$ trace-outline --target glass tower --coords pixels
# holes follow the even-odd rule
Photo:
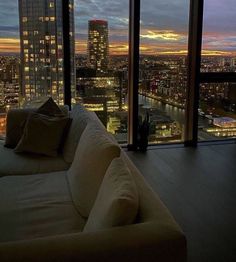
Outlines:
[[[108,22],[103,20],[90,20],[88,23],[88,61],[89,67],[93,68],[94,69],[99,73],[106,73],[108,69],[109,59],[109,51],[108,30]]]
[[[20,37],[21,43],[21,62],[22,92],[23,96],[27,101],[44,96],[51,96],[59,104],[64,104],[64,78],[63,65],[64,61],[63,48],[62,0],[19,0]],[[73,100],[75,90],[74,47],[74,5],[73,0],[69,1],[70,18],[71,62],[71,82],[72,98]]]

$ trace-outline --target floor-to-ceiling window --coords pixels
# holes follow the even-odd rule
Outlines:
[[[6,115],[7,109],[18,107],[21,99],[20,94],[20,48],[19,31],[18,8],[18,0],[13,0],[7,2],[1,1],[0,6],[0,137],[5,134]]]
[[[58,104],[63,104],[68,87],[64,88],[69,74],[69,97],[72,104],[81,103],[96,113],[109,132],[113,134],[120,143],[128,143],[129,130],[137,134],[140,125],[147,115],[150,121],[148,144],[183,142],[191,138],[191,129],[198,128],[198,141],[211,140],[235,137],[236,119],[235,107],[236,101],[236,57],[235,18],[236,8],[233,0],[222,1],[204,0],[203,37],[199,34],[196,39],[202,39],[201,65],[198,65],[199,76],[197,80],[197,97],[191,91],[193,83],[187,81],[193,64],[189,63],[189,57],[199,54],[193,51],[188,58],[188,39],[201,26],[200,22],[188,36],[189,20],[196,24],[193,13],[189,16],[189,4],[203,3],[203,0],[157,1],[148,0],[98,1],[67,0],[68,4],[69,38],[65,39],[65,16],[63,6],[64,1],[58,0],[36,1],[31,0],[13,1],[0,3],[0,135],[5,133],[6,113],[8,109],[23,106],[33,99],[51,95]],[[130,8],[133,1],[141,16],[138,21],[130,23],[135,14]],[[132,33],[129,41],[129,31],[138,32],[138,41]],[[135,112],[131,120],[127,113],[131,111]],[[64,43],[68,43],[69,53],[66,52]],[[69,62],[70,71],[68,73],[65,61]],[[194,41],[190,41],[190,50],[194,48]],[[139,70],[130,73],[128,68],[135,69]],[[134,84],[128,98],[129,87]],[[137,28],[137,22],[140,27],[140,32]],[[192,103],[199,99],[199,103]],[[139,53],[138,58],[133,56]]]
[[[90,2],[79,0],[75,2],[75,49],[76,77],[76,90],[75,103],[82,103],[87,109],[95,112],[110,133],[114,135],[117,140],[121,143],[127,143],[127,134],[128,126],[127,122],[128,112],[128,39],[129,17],[129,0],[115,1],[108,0],[106,1],[92,1]]]
[[[236,79],[231,78],[236,71],[236,38],[235,33],[236,21],[235,17],[236,7],[234,0],[221,1],[209,0],[204,0],[203,17],[203,28],[202,41],[201,64],[201,73],[203,73],[204,78],[201,82],[199,90],[199,107],[198,111],[199,115],[198,120],[198,137],[199,141],[221,139],[236,137]]]
[[[187,60],[188,38],[188,28],[189,0],[172,1],[162,0],[157,1],[149,0],[141,0],[140,35],[140,54],[139,77],[139,115],[143,120],[148,113],[150,122],[149,133],[149,144],[163,143],[184,142],[185,109],[187,82]]]

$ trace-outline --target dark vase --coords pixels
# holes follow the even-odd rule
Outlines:
[[[141,118],[139,122],[138,135],[138,147],[139,151],[144,152],[146,152],[148,144],[149,128],[149,115],[147,112],[145,118],[142,122],[142,120]]]

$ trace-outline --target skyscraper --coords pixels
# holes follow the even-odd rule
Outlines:
[[[97,71],[97,72],[102,73],[106,73],[108,68],[109,58],[109,50],[108,29],[108,22],[103,20],[90,20],[88,23],[88,62],[89,66]]]
[[[59,104],[63,104],[64,100],[64,83],[63,62],[64,58],[63,51],[63,35],[62,6],[63,0],[19,0],[20,35],[21,43],[21,63],[22,69],[21,73],[22,79],[22,93],[26,100],[31,100],[43,96],[52,96],[55,101]],[[74,27],[73,0],[70,0],[69,8],[70,10],[70,20],[71,66],[71,74],[72,78],[71,85],[73,99],[73,91],[75,90],[74,75]]]

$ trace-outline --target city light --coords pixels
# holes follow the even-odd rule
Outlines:
[[[70,15],[71,63],[71,76],[72,104],[81,103],[89,110],[95,112],[107,129],[122,143],[127,141],[128,123],[128,54],[129,50],[128,35],[129,26],[128,11],[122,6],[120,13],[114,16],[112,8],[108,9],[112,13],[107,16],[101,15],[99,8],[92,16],[85,16],[87,6],[98,2],[88,3],[71,0],[69,5]],[[47,95],[52,96],[58,104],[63,104],[64,98],[64,73],[63,38],[61,10],[56,0],[47,1],[47,8],[43,6],[44,1],[26,0],[19,5],[20,20],[20,31],[16,26],[15,33],[0,35],[0,113],[4,115],[8,109],[20,107],[28,100]],[[146,7],[143,0],[141,10],[140,53],[139,72],[137,76],[139,83],[138,91],[139,95],[139,122],[149,113],[150,119],[149,143],[180,142],[184,140],[186,95],[188,90],[187,81],[188,22],[187,13],[187,8],[185,5],[185,17],[182,21],[182,28],[178,23],[175,16],[171,16],[173,10],[169,10],[168,19],[157,17],[156,12],[160,14],[161,10],[149,10],[150,18],[155,19],[153,23],[147,23],[148,17],[144,11]],[[228,137],[235,137],[236,108],[235,93],[236,83],[202,83],[200,87],[199,114],[199,137],[206,140],[210,139]],[[214,28],[204,32],[201,65],[201,72],[236,72],[236,54],[235,43],[231,32]],[[1,132],[4,132],[5,120],[1,120]],[[75,10],[76,18],[72,17]]]

